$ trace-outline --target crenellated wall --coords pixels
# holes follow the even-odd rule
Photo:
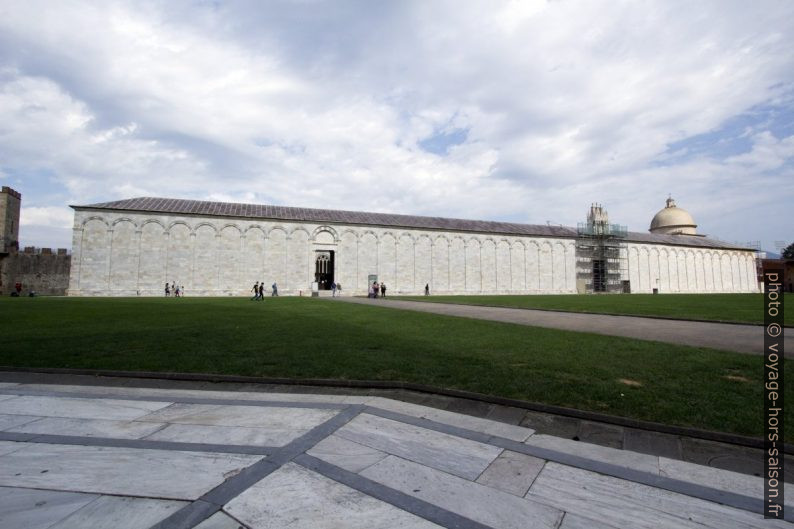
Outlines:
[[[0,254],[0,296],[10,295],[15,289],[16,282],[22,283],[22,295],[25,296],[32,291],[40,295],[64,295],[69,284],[71,256],[66,249],[59,249],[55,251],[49,248],[39,248],[27,247],[21,252],[14,251],[8,254]]]

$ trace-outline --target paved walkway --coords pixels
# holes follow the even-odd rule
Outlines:
[[[379,397],[334,395],[0,382],[0,528],[94,528],[134,529],[163,528],[232,529],[281,528],[496,528],[603,529],[628,527],[707,528],[784,528],[794,523],[762,519],[762,479],[657,456],[595,446],[539,434],[526,428]]]
[[[336,299],[354,303],[427,312],[446,315],[514,323],[518,324],[643,339],[699,347],[705,347],[752,354],[763,354],[763,326],[686,321],[627,316],[619,316],[551,311],[409,301],[393,299],[375,299],[356,297],[342,297]],[[786,347],[786,356],[791,356],[791,347]]]

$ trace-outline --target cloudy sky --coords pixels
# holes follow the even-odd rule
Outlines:
[[[104,2],[0,0],[0,182],[23,193],[21,244],[70,247],[70,205],[146,196],[202,199],[570,225],[583,220],[591,202],[603,203],[614,221],[643,232],[670,193],[699,223],[699,231],[732,242],[761,241],[766,250],[794,236],[794,1],[514,1],[234,1]]]

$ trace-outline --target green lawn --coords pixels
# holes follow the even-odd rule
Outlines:
[[[125,298],[0,298],[0,365],[13,366],[195,372],[276,377],[398,380],[559,405],[660,422],[757,436],[761,435],[762,359],[757,356],[626,339],[427,314],[325,300],[283,297],[254,303],[246,298]],[[786,415],[787,434],[794,432],[794,414]],[[794,381],[794,372],[786,365],[786,377]]]
[[[763,323],[763,294],[669,294],[665,295],[637,294],[591,295],[534,295],[520,296],[504,295],[482,296],[402,296],[398,298],[421,301],[541,309],[548,309],[565,311],[633,315],[656,316],[685,319],[696,319],[737,322]],[[785,321],[786,326],[794,326],[794,294],[788,293],[784,297],[786,306]]]

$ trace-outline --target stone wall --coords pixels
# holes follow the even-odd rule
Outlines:
[[[314,278],[314,255],[317,250],[333,250],[335,254],[335,280],[343,285],[343,294],[365,294],[369,275],[375,275],[388,286],[389,292],[420,294],[427,283],[434,294],[497,293],[575,293],[574,240],[371,227],[275,222],[241,219],[195,217],[78,210],[75,214],[73,245],[74,262],[69,289],[69,295],[162,295],[165,282],[183,284],[187,295],[244,295],[255,281],[264,281],[268,287],[275,281],[283,294],[307,293]]]
[[[0,253],[9,253],[18,249],[19,222],[20,216],[21,198],[21,194],[7,186],[3,186],[0,190]]]
[[[22,295],[27,295],[31,290],[41,295],[65,295],[69,282],[71,258],[66,249],[59,249],[55,252],[48,248],[37,249],[29,247],[22,252],[12,252],[6,255],[0,256],[0,295],[5,296],[10,295],[15,289],[16,282],[22,283],[23,288]]]
[[[281,293],[288,295],[307,294],[314,279],[314,259],[316,250],[335,251],[335,280],[342,285],[344,295],[365,294],[369,275],[375,275],[395,294],[421,294],[428,283],[433,294],[553,294],[576,293],[575,239],[515,236],[367,226],[327,225],[304,222],[279,222],[262,220],[80,210],[76,211],[69,295],[160,296],[166,282],[184,285],[186,295],[246,295],[254,282],[277,283]],[[627,276],[633,292],[651,292],[654,287],[663,292],[757,292],[753,252],[632,243],[627,247]]]
[[[755,255],[752,251],[745,251],[629,243],[627,247],[629,276],[632,293],[651,293],[654,288],[658,288],[660,293],[758,292],[758,288]]]

